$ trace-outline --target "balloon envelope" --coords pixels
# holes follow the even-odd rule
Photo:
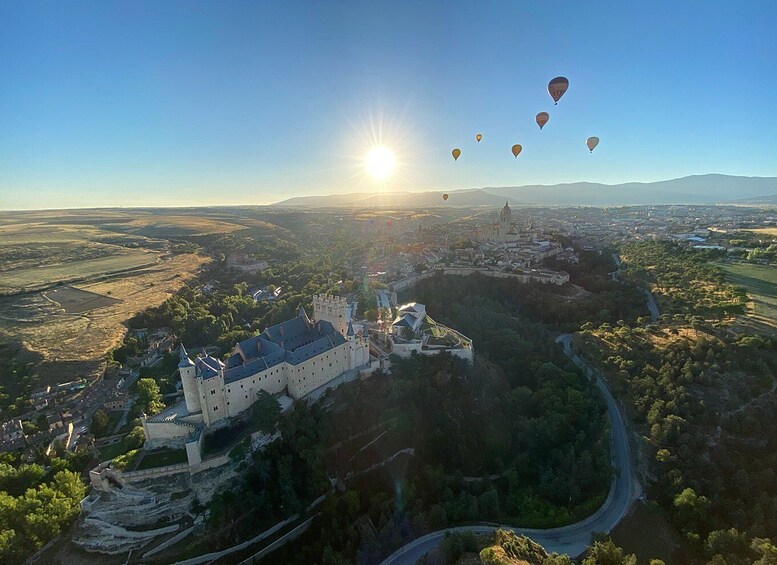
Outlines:
[[[548,91],[551,96],[556,104],[566,91],[569,86],[569,81],[564,77],[556,77],[549,82],[548,87]]]
[[[480,142],[482,138],[482,134],[478,133],[476,136],[476,139],[478,143]]]
[[[588,147],[590,152],[592,152],[599,142],[599,138],[594,136],[595,137],[589,137],[586,142],[587,147]]]
[[[549,121],[549,114],[546,112],[541,112],[536,115],[536,122],[541,130],[542,130],[543,126]]]
[[[461,154],[461,150],[457,148],[456,148],[452,150],[452,155],[455,161],[456,160],[457,160]]]
[[[514,144],[511,149],[513,154],[516,159],[519,154],[520,154],[522,150],[522,146],[519,144]]]
[[[446,193],[442,195],[443,200],[446,201],[447,201],[449,197],[450,196]]]

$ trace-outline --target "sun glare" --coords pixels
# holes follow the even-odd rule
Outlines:
[[[391,175],[395,167],[395,159],[391,150],[384,146],[378,146],[371,149],[365,158],[365,166],[368,173],[376,180],[385,180]]]

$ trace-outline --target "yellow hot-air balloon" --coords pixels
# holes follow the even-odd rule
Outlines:
[[[455,161],[458,159],[461,154],[461,150],[457,148],[456,148],[452,150],[452,155]]]
[[[546,112],[541,112],[536,115],[536,122],[541,130],[542,130],[544,125],[549,121],[549,114]]]
[[[548,87],[548,91],[553,99],[555,104],[557,104],[559,100],[564,94],[567,90],[569,86],[569,81],[564,77],[556,77],[549,82]]]
[[[482,134],[478,133],[476,136],[476,139],[478,143],[480,142],[482,138]]]
[[[519,154],[520,154],[522,150],[522,146],[519,144],[514,144],[511,149],[513,154],[516,159]]]
[[[447,193],[444,193],[442,196],[443,200],[446,201],[448,200],[449,196]]]
[[[587,147],[588,147],[590,152],[591,152],[595,149],[599,142],[599,138],[594,136],[593,137],[589,137],[586,142]]]

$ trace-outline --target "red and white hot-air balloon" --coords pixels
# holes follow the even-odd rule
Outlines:
[[[536,122],[541,130],[542,130],[544,125],[549,121],[549,114],[546,112],[541,112],[536,115]]]
[[[591,152],[596,148],[599,143],[599,138],[594,136],[591,137],[590,137],[586,140],[586,144],[590,152]]]
[[[569,82],[567,78],[563,77],[556,77],[549,82],[548,87],[548,91],[550,95],[553,99],[555,104],[557,104],[559,100],[564,94],[567,90],[569,86]]]

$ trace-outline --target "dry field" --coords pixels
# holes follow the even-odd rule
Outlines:
[[[739,326],[744,330],[773,334],[777,332],[777,266],[769,265],[759,265],[744,263],[721,263],[717,264],[726,272],[727,281],[738,286],[742,286],[747,290],[749,299],[746,315],[740,317],[737,321]]]
[[[0,298],[0,336],[22,342],[26,349],[42,354],[43,358],[38,370],[43,383],[65,382],[80,377],[92,378],[100,376],[104,370],[106,353],[120,344],[126,331],[124,323],[136,313],[160,304],[181,287],[185,281],[194,276],[207,259],[194,253],[166,257],[151,267],[106,280],[72,285],[73,288],[94,294],[89,309],[84,309],[84,299],[73,309],[73,293],[65,288]],[[64,306],[56,301],[58,292],[66,292]]]
[[[758,234],[762,234],[766,235],[777,236],[777,227],[770,227],[766,228],[757,228],[742,230],[747,231]]]
[[[24,349],[43,357],[37,369],[43,383],[65,382],[80,377],[92,378],[100,375],[104,369],[106,353],[121,343],[126,330],[124,323],[136,313],[160,304],[198,272],[207,259],[197,254],[172,254],[169,242],[154,235],[224,233],[245,228],[239,225],[177,213],[170,215],[140,211],[108,210],[76,210],[9,213],[0,213],[0,339],[22,343]]]
[[[187,236],[196,236],[229,233],[243,228],[243,226],[230,222],[221,221],[213,218],[194,215],[152,215],[142,216],[127,222],[113,225],[112,229],[126,233],[143,235],[149,237],[172,238]]]

